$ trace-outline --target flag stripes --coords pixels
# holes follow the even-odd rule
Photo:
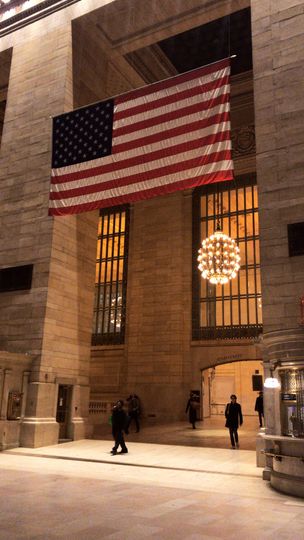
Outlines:
[[[50,201],[50,215],[61,215],[80,212],[126,202],[132,202],[154,196],[207,183],[232,179],[232,171],[229,110],[229,61],[227,60],[130,92],[114,100],[112,139],[112,149],[110,154],[100,158],[52,169]]]

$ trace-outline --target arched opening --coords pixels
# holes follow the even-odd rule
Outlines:
[[[229,446],[229,434],[227,428],[225,428],[225,411],[227,403],[229,403],[231,394],[237,395],[237,401],[241,406],[244,420],[240,435],[242,449],[255,450],[256,446],[256,437],[260,427],[259,412],[255,410],[256,400],[263,388],[263,373],[262,360],[256,360],[250,360],[232,361],[201,369],[201,390],[200,388],[201,401],[200,414],[198,426],[204,446],[223,448]],[[264,420],[262,416],[262,422],[264,426]]]

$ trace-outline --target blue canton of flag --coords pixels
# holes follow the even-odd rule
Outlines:
[[[54,118],[53,131],[53,147],[52,168],[59,168],[100,158],[111,154],[112,142],[113,110],[113,99],[99,103],[58,116]]]

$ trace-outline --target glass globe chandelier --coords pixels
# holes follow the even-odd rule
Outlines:
[[[218,284],[222,285],[228,283],[231,279],[235,278],[240,267],[240,251],[234,239],[231,238],[221,230],[219,221],[218,220],[215,232],[210,236],[202,241],[201,247],[199,250],[199,254],[197,259],[199,263],[198,267],[201,272],[202,277],[213,284]],[[219,217],[219,198],[217,192],[217,217]]]
[[[122,297],[119,295],[117,298],[113,298],[111,302],[111,313],[110,318],[111,324],[115,325],[117,329],[120,329],[121,323],[121,313],[122,301]]]

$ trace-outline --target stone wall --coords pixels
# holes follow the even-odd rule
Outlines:
[[[302,0],[252,0],[252,28],[254,75],[255,115],[257,155],[257,176],[259,189],[263,302],[264,331],[292,328],[298,325],[299,313],[299,296],[303,294],[304,280],[303,257],[288,257],[287,224],[303,221],[304,188],[304,134],[303,130],[304,108],[303,96],[304,86],[304,46],[303,37],[304,5]]]

